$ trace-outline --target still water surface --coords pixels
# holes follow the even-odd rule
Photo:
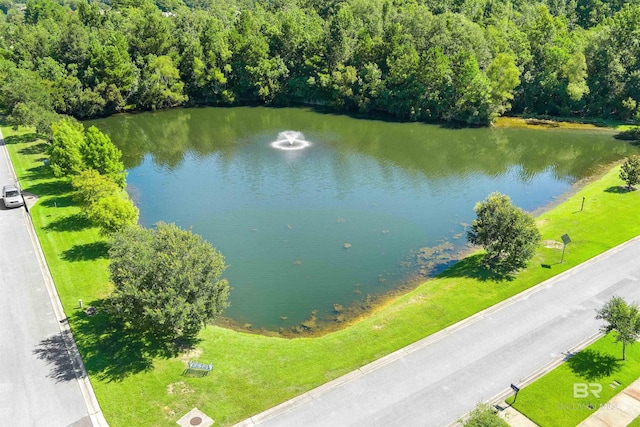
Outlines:
[[[112,117],[91,122],[107,133],[123,152],[128,174],[128,190],[141,211],[141,223],[148,227],[159,221],[174,222],[201,235],[225,255],[229,267],[225,273],[233,289],[226,315],[241,325],[273,330],[290,329],[313,317],[339,322],[342,308],[362,303],[368,295],[381,295],[428,273],[465,245],[465,226],[474,219],[473,205],[495,190],[510,196],[516,205],[533,212],[569,191],[574,183],[594,172],[600,166],[638,151],[603,131],[503,129],[448,129],[431,125],[364,120],[297,109],[244,108],[187,109]],[[309,145],[302,150],[282,150],[271,146],[285,130],[301,132]],[[434,256],[428,248],[445,249]]]

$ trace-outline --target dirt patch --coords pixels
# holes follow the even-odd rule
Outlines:
[[[202,354],[202,350],[197,348],[193,348],[195,349],[191,349],[184,352],[179,356],[179,360],[180,360],[186,363],[191,360],[194,360],[199,358]]]
[[[560,249],[562,249],[564,245],[563,244],[563,243],[558,241],[552,240],[544,240],[542,243],[545,248]]]
[[[185,382],[181,381],[180,382],[172,383],[168,385],[167,386],[167,393],[170,394],[189,394],[195,392],[193,391],[195,390],[188,386]]]

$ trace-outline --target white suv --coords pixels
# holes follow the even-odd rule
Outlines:
[[[2,197],[5,207],[10,208],[19,207],[24,205],[24,200],[18,188],[14,185],[5,185],[2,189]]]

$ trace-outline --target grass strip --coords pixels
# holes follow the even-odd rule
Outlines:
[[[616,343],[614,333],[609,333],[581,351],[549,373],[519,391],[517,399],[513,404],[513,396],[506,401],[541,427],[564,427],[577,425],[600,408],[607,409],[608,401],[640,377],[640,345],[627,346],[627,360],[622,362],[622,343]]]
[[[459,262],[438,277],[393,300],[346,328],[321,337],[289,339],[248,334],[214,326],[207,327],[200,335],[200,342],[188,353],[175,357],[160,354],[132,336],[122,335],[102,314],[90,317],[77,308],[79,298],[87,304],[98,306],[111,289],[108,279],[106,254],[107,244],[85,220],[71,198],[71,188],[67,180],[54,178],[43,163],[45,145],[26,130],[14,134],[7,131],[6,143],[23,189],[41,196],[31,214],[64,308],[105,416],[113,427],[137,425],[169,426],[193,407],[198,407],[214,419],[217,425],[230,425],[338,377],[418,340],[566,270],[639,234],[640,192],[624,192],[616,167],[537,219],[546,247],[540,249],[528,267],[510,281],[494,279],[480,267],[480,255],[474,254]],[[205,378],[182,377],[187,359],[215,364],[214,370]],[[573,241],[567,247],[563,265],[559,263],[561,252],[557,244],[566,232]],[[585,197],[584,211],[579,210]]]

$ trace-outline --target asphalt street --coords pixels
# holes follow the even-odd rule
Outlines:
[[[42,261],[38,255],[38,247],[31,233],[28,215],[24,208],[5,209],[0,201],[0,325],[0,426],[20,427],[24,426],[77,427],[92,426],[92,420],[85,399],[87,391],[82,378],[78,379],[76,375],[78,365],[73,363],[68,347],[71,338],[60,325],[60,314],[56,312],[53,299],[42,269]],[[0,186],[15,182],[6,151],[0,133]]]
[[[567,354],[598,333],[601,322],[594,319],[596,312],[612,295],[619,295],[630,301],[640,302],[640,239],[635,239],[515,297],[462,322],[306,394],[244,421],[241,425],[282,426],[446,426],[457,421],[481,401],[489,401],[510,390],[510,384],[521,385],[535,372],[563,359]]]

